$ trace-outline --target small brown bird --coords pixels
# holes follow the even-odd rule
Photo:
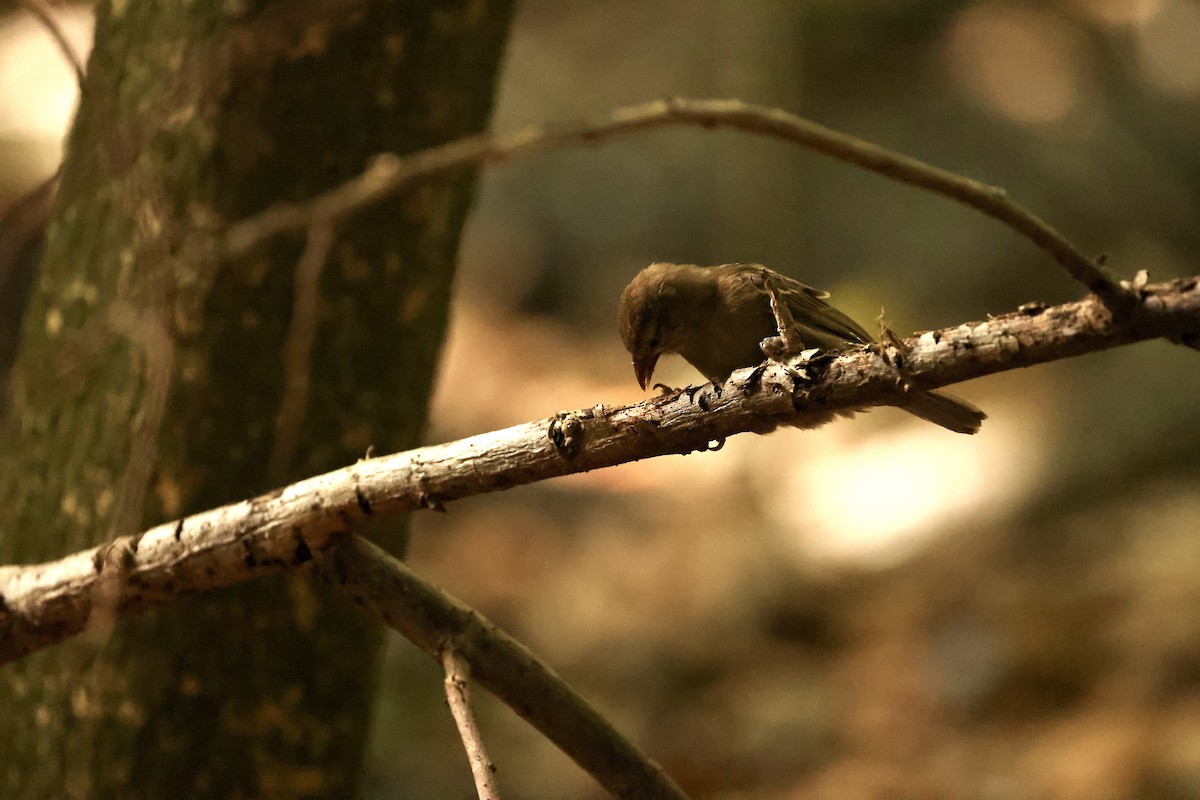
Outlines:
[[[734,369],[757,365],[765,359],[760,343],[780,332],[770,306],[770,297],[761,280],[765,269],[791,313],[805,347],[836,349],[874,342],[873,337],[847,315],[826,302],[829,294],[755,264],[732,264],[710,267],[655,262],[640,272],[622,292],[619,310],[619,330],[625,346],[632,355],[635,374],[643,390],[649,383],[660,355],[678,353],[712,382],[723,381]],[[917,416],[955,432],[974,434],[987,415],[967,402],[944,393],[929,391],[909,395],[901,407]]]

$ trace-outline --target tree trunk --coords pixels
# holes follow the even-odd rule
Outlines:
[[[58,208],[24,322],[8,417],[0,442],[0,563],[45,560],[161,521],[265,491],[290,480],[353,462],[370,448],[385,452],[418,444],[445,324],[456,249],[475,180],[471,170],[427,182],[341,226],[322,270],[297,269],[303,241],[282,239],[236,262],[213,266],[183,246],[199,229],[258,211],[278,199],[301,199],[356,174],[376,151],[406,152],[485,128],[512,0],[432,0],[418,4],[336,0],[223,3],[117,2],[101,2],[87,84],[69,144]],[[115,626],[99,592],[90,634],[0,670],[0,797],[352,796],[358,792],[381,633],[340,599],[297,577],[238,586]]]

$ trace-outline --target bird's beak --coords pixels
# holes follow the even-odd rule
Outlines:
[[[635,357],[633,361],[634,372],[640,386],[644,391],[650,382],[660,355],[658,352],[651,352],[642,357]]]

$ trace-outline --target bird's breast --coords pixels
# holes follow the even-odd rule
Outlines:
[[[759,346],[763,339],[776,333],[772,317],[768,314],[749,312],[735,313],[724,309],[699,317],[685,330],[677,349],[679,354],[710,380],[715,381],[724,380],[733,370],[758,364],[765,358]]]

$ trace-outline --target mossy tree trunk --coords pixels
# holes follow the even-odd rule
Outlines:
[[[445,324],[456,249],[475,178],[469,171],[431,181],[342,225],[313,295],[296,304],[299,239],[277,241],[236,262],[217,266],[189,257],[183,244],[202,227],[241,218],[277,200],[307,197],[358,172],[376,151],[406,152],[485,128],[512,0],[172,2],[101,2],[87,84],[69,144],[60,200],[24,323],[9,412],[0,443],[0,564],[50,559],[172,517],[257,494],[287,481],[352,462],[372,447],[385,452],[418,444]],[[100,592],[93,627],[86,636],[0,669],[0,797],[353,796],[358,790],[381,636],[377,627],[319,586],[291,576],[239,586],[113,626]],[[310,339],[296,332],[302,314],[314,325]]]

